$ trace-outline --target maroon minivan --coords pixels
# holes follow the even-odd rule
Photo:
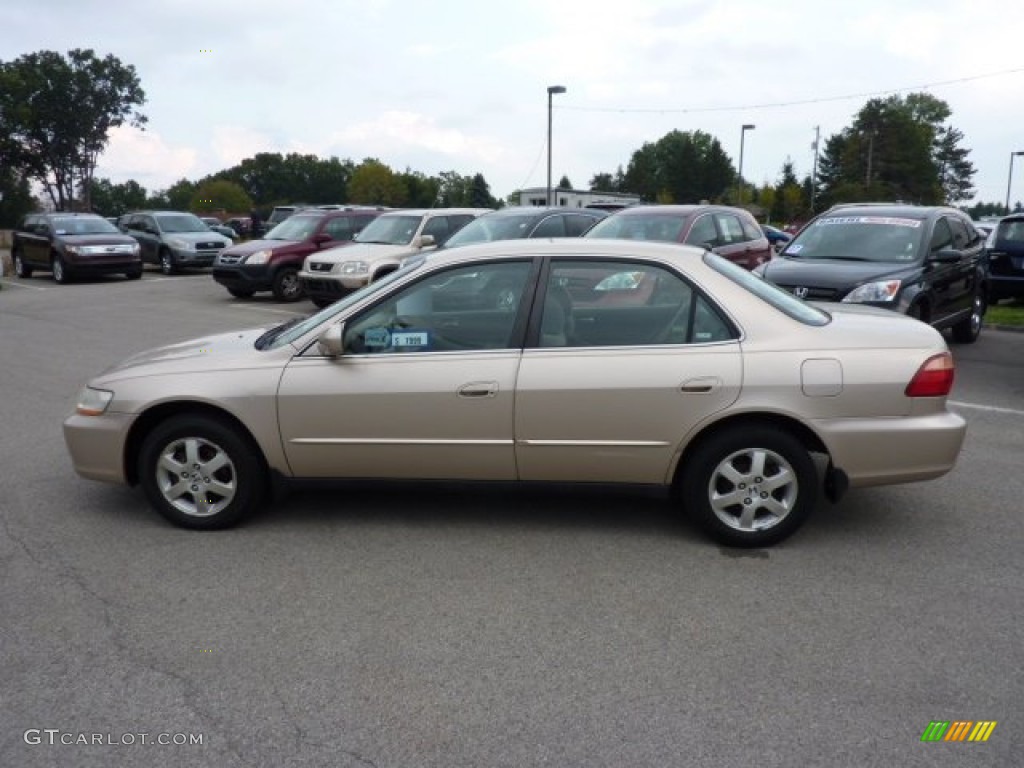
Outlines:
[[[589,238],[631,239],[683,243],[708,249],[750,270],[771,259],[772,248],[753,215],[744,209],[717,205],[639,205],[620,210],[599,222],[583,236]]]
[[[322,248],[335,248],[348,242],[370,222],[386,210],[366,207],[347,207],[333,210],[308,209],[297,212],[270,230],[263,238],[234,245],[221,251],[213,265],[213,278],[237,298],[247,298],[259,291],[271,291],[278,301],[296,301],[306,295],[297,275],[308,255]]]

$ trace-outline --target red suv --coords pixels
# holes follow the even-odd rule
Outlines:
[[[748,269],[753,269],[762,263],[769,261],[772,255],[771,245],[752,214],[743,209],[716,205],[645,205],[622,209],[599,222],[585,234],[586,238],[632,239],[683,243],[708,249]]]
[[[248,298],[258,291],[271,291],[278,301],[293,301],[303,298],[305,292],[298,278],[298,272],[307,256],[322,248],[335,248],[348,242],[372,220],[382,213],[384,209],[349,207],[336,210],[307,209],[297,212],[273,228],[264,238],[234,245],[221,251],[213,265],[213,277],[236,298]]]

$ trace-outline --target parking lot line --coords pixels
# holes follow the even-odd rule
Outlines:
[[[233,304],[230,308],[239,309],[248,309],[256,311],[269,312],[279,314],[284,314],[294,316],[301,316],[311,314],[307,312],[301,312],[257,306],[246,304]]]
[[[1024,410],[978,404],[960,401],[951,401],[947,401],[949,406],[966,408],[990,412],[1011,414],[1019,416],[1024,416]]]
[[[11,286],[16,287],[35,290],[40,291],[44,291],[48,288],[39,286],[25,285],[19,282],[13,282],[9,280],[5,279],[0,279],[0,283]]]

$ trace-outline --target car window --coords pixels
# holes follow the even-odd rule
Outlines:
[[[427,276],[360,314],[347,323],[344,335],[344,350],[350,354],[387,354],[421,352],[471,351],[507,349],[511,346],[522,297],[530,274],[530,262],[523,261],[478,264],[447,269]]]
[[[324,232],[332,237],[332,239],[342,241],[350,240],[353,236],[352,220],[348,217],[340,216],[327,221],[324,227]]]
[[[549,216],[539,223],[533,232],[532,237],[538,238],[553,237],[551,238],[566,237],[566,232],[565,221],[563,215],[554,214]]]
[[[541,314],[538,344],[542,347],[634,346],[699,343],[735,338],[730,324],[680,276],[660,266],[612,261],[574,262],[553,262],[546,285]]]
[[[930,251],[933,252],[953,247],[953,239],[951,230],[947,219],[943,218],[939,218],[936,222],[930,245]]]
[[[895,216],[855,215],[821,216],[803,229],[783,250],[783,256],[793,259],[829,259],[883,262],[916,261],[923,245],[923,223],[921,219]]]
[[[742,226],[737,216],[725,213],[717,213],[715,216],[721,235],[721,241],[723,245],[745,242],[745,237]]]
[[[969,233],[966,225],[960,220],[956,218],[950,217],[948,221],[952,233],[953,243],[953,247],[958,250],[964,250],[968,247],[972,238]]]
[[[713,219],[710,214],[705,214],[698,217],[691,228],[685,240],[686,243],[700,247],[713,247],[719,244],[717,230]]]
[[[601,218],[593,216],[576,214],[571,214],[564,217],[566,236],[573,237],[577,237],[581,236],[595,224]]]
[[[1012,220],[1001,222],[998,226],[995,231],[994,241],[1001,243],[1011,243],[1015,244],[1024,243],[1024,220]]]
[[[436,244],[441,244],[446,240],[449,233],[449,225],[448,218],[444,216],[437,216],[431,218],[425,225],[422,231],[421,236],[429,235],[433,236]]]
[[[740,216],[740,222],[744,232],[745,240],[750,241],[757,240],[766,236],[761,228],[753,218],[752,216]]]

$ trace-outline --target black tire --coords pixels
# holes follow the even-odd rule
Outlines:
[[[177,273],[178,269],[172,252],[166,248],[162,248],[159,253],[159,265],[162,273],[169,276]]]
[[[730,427],[703,440],[686,460],[682,478],[683,504],[711,536],[726,545],[740,547],[763,547],[779,542],[795,532],[817,505],[819,491],[818,473],[810,454],[801,442],[787,432],[764,425]]]
[[[62,257],[58,254],[53,254],[51,261],[51,269],[54,281],[59,284],[66,284],[71,282],[71,275]]]
[[[20,249],[14,251],[13,255],[14,269],[15,275],[20,278],[31,278],[33,273],[33,269],[25,264]]]
[[[963,344],[973,343],[979,338],[981,331],[987,306],[984,294],[979,291],[973,296],[971,315],[967,318],[952,326],[952,337],[955,342]]]
[[[320,297],[314,297],[310,299],[315,306],[322,309],[327,307],[334,303],[334,300]]]
[[[250,298],[256,293],[252,290],[233,288],[228,288],[227,290],[231,296],[241,299]]]
[[[298,270],[293,267],[286,267],[277,271],[273,279],[272,286],[272,291],[274,296],[278,301],[287,302],[294,302],[305,297],[305,290],[298,277]]]
[[[138,479],[149,501],[164,518],[181,527],[199,530],[211,530],[229,527],[257,509],[263,495],[265,474],[257,449],[248,438],[224,421],[201,415],[183,415],[173,417],[155,427],[143,440],[138,461]]]
[[[144,271],[140,268],[138,269],[132,270],[125,273],[127,279],[132,280],[136,280],[141,279]]]

